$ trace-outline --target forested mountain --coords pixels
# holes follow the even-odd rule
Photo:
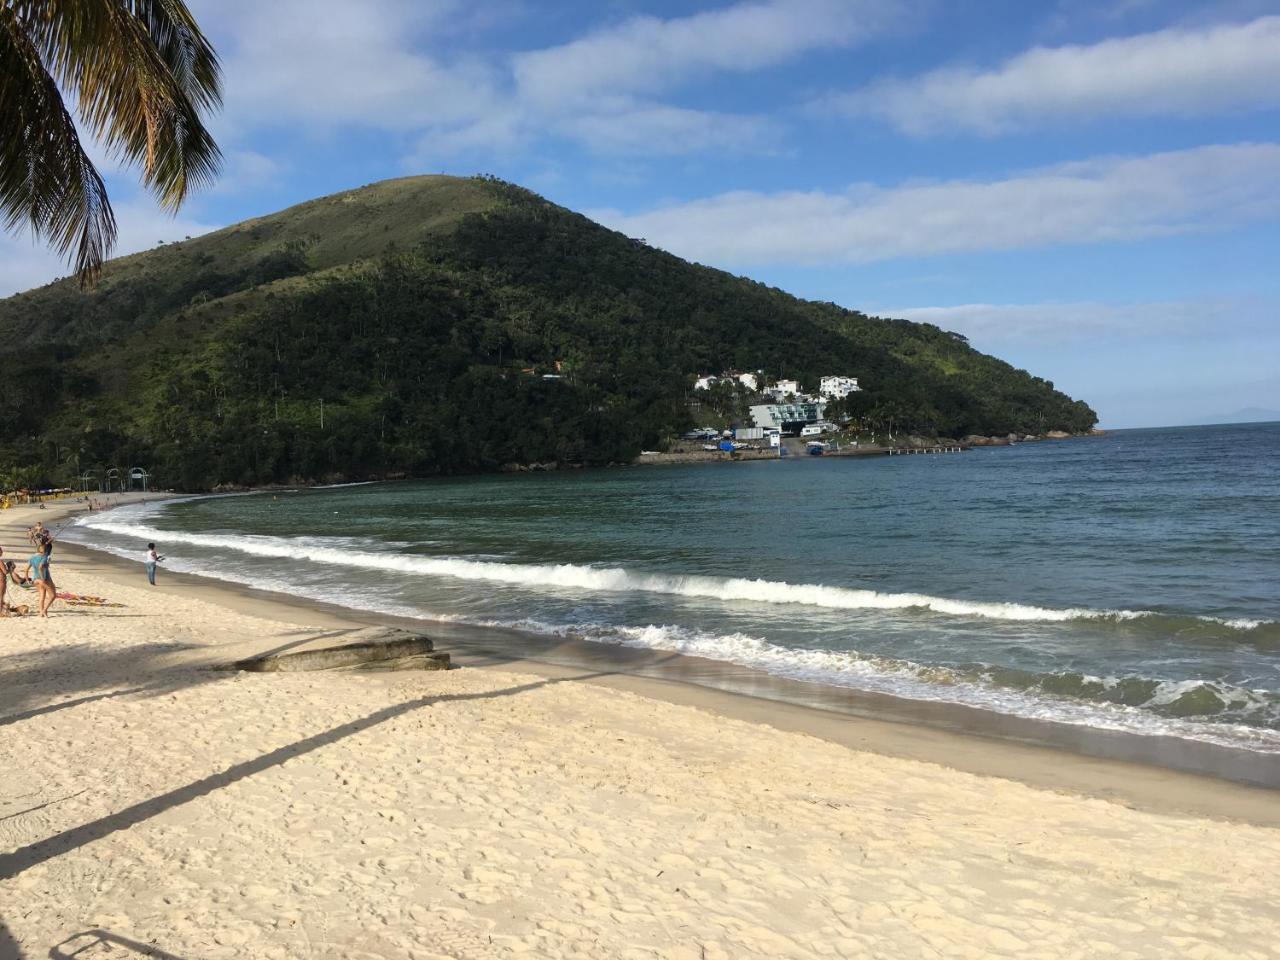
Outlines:
[[[378,183],[108,263],[98,286],[84,292],[68,279],[0,301],[0,335],[5,345],[0,471],[10,484],[68,483],[81,473],[143,465],[165,486],[199,491],[217,484],[413,475],[495,469],[508,462],[603,463],[630,460],[641,450],[661,447],[689,426],[692,374],[735,367],[795,378],[808,385],[829,372],[858,376],[867,391],[858,401],[864,414],[890,413],[901,428],[946,435],[1090,429],[1097,418],[1089,407],[932,325],[874,318],[830,304],[807,302],[750,280],[690,263],[607,229],[518,187],[487,178],[417,177]]]

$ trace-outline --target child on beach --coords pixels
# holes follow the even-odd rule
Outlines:
[[[144,561],[148,579],[150,585],[156,585],[156,569],[160,558],[158,554],[154,543],[149,543],[147,547],[147,553]]]

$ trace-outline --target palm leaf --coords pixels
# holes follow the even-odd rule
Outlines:
[[[134,0],[132,5],[135,16],[145,24],[149,35],[174,78],[197,107],[203,110],[213,110],[221,105],[221,72],[217,56],[185,5],[177,0]]]
[[[176,210],[194,187],[211,183],[220,167],[221,153],[202,121],[202,113],[220,105],[220,70],[217,57],[182,0],[0,0],[0,215],[8,230],[25,223],[65,255],[73,249],[82,283],[95,278],[115,239],[115,223],[101,178],[85,154],[61,91],[72,98],[86,127],[116,158],[141,165],[143,181],[165,207]]]
[[[48,241],[64,256],[74,250],[77,271],[84,283],[95,278],[107,253],[115,242],[116,226],[103,181],[82,148],[74,122],[63,101],[56,82],[44,68],[39,54],[12,9],[0,4],[0,215],[7,231],[27,225],[35,235]]]
[[[118,158],[141,165],[144,182],[166,208],[177,209],[192,188],[213,182],[220,164],[220,152],[201,120],[200,111],[219,105],[220,72],[216,56],[182,0],[10,0],[54,78],[75,97],[81,117],[90,131]]]

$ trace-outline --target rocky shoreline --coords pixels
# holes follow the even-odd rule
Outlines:
[[[1049,431],[1041,435],[1012,433],[1002,436],[969,435],[962,438],[929,438],[914,436],[901,437],[890,445],[874,444],[848,445],[827,455],[832,456],[874,456],[902,450],[948,447],[970,448],[974,447],[1009,446],[1014,444],[1105,435],[1106,431],[1096,428],[1086,433],[1074,434],[1062,431]],[[761,449],[750,448],[731,452],[687,449],[661,452],[645,451],[634,461],[599,465],[611,467],[668,464],[740,462],[781,459],[776,448]],[[298,481],[294,483],[253,486],[234,484],[219,484],[209,492],[217,494],[279,491],[358,483],[384,482],[419,479],[400,473],[383,476],[366,477],[356,480],[339,476],[330,476],[318,481]],[[579,463],[561,463],[552,461],[543,463],[504,463],[495,472],[506,473],[535,473],[582,469],[588,465]]]
[[[1074,434],[1063,431],[1049,431],[1040,435],[1012,433],[1000,436],[969,435],[962,438],[927,438],[913,435],[902,437],[891,444],[862,444],[855,446],[847,444],[837,450],[828,452],[826,456],[866,456],[885,455],[900,451],[945,448],[969,449],[975,447],[1010,446],[1015,444],[1106,435],[1106,431],[1094,428],[1091,432]],[[675,464],[740,462],[781,459],[776,448],[762,449],[749,448],[732,452],[687,449],[663,452],[645,451],[630,465],[668,465]],[[533,465],[527,469],[536,470],[549,468],[542,465]]]
[[[1033,434],[1022,435],[1011,433],[1004,436],[992,436],[970,435],[958,442],[965,446],[1003,446],[1017,443],[1076,438],[1107,435],[1105,430],[1095,428],[1085,433],[1072,433],[1056,430],[1037,435]],[[944,444],[951,441],[941,440],[935,442]]]

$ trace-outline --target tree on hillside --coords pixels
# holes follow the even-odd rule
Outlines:
[[[75,104],[82,124],[113,156],[141,166],[143,181],[166,209],[177,210],[192,189],[212,182],[219,168],[221,154],[201,118],[221,103],[220,70],[217,56],[182,0],[0,0],[0,215],[8,231],[26,227],[64,255],[72,254],[82,284],[94,280],[114,243],[117,227],[103,180],[85,151],[63,94]]]

